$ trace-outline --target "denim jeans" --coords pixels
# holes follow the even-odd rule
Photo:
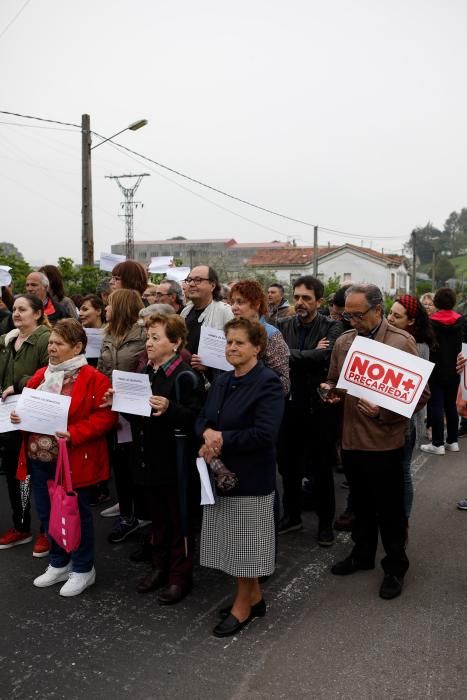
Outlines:
[[[413,501],[413,485],[411,471],[411,464],[413,451],[416,439],[416,431],[412,422],[411,422],[408,435],[406,435],[403,456],[404,484],[404,508],[407,518],[410,517]]]
[[[81,541],[77,550],[69,554],[64,550],[49,536],[50,544],[50,562],[53,567],[60,568],[66,566],[71,560],[73,572],[84,573],[92,569],[94,562],[94,532],[93,519],[89,496],[89,488],[77,488],[81,525]],[[55,479],[56,464],[30,459],[28,461],[36,509],[44,531],[48,533],[48,529],[50,513],[50,500],[46,481]]]

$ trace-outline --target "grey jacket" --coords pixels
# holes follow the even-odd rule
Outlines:
[[[97,369],[103,373],[111,380],[112,378],[112,371],[116,369],[124,371],[135,371],[140,353],[145,349],[146,335],[146,329],[136,322],[130,329],[124,338],[117,341],[115,337],[107,333],[104,337],[101,349],[101,353],[97,365]]]

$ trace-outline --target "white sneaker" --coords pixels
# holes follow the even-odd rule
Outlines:
[[[444,445],[438,446],[436,446],[431,443],[427,444],[423,444],[419,447],[422,451],[438,455],[445,455],[445,447]]]
[[[116,517],[120,515],[120,508],[119,503],[117,503],[112,506],[100,512],[101,517]]]
[[[445,449],[446,451],[455,452],[459,452],[460,450],[458,442],[453,442],[455,443],[446,443],[445,445]]]
[[[44,574],[34,579],[33,584],[37,587],[47,587],[63,581],[67,580],[70,574],[71,570],[71,563],[70,563],[64,567],[54,567],[51,565],[49,565]]]
[[[69,578],[59,592],[61,596],[70,597],[78,595],[84,591],[87,588],[94,584],[96,579],[96,572],[94,566],[89,572],[79,573],[73,571],[69,574]]]
[[[153,522],[150,520],[146,520],[138,519],[138,527],[141,528],[145,527],[151,524]]]

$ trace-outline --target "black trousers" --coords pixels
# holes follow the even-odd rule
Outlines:
[[[450,444],[458,441],[458,428],[459,420],[456,405],[456,400],[459,383],[459,376],[455,380],[444,385],[440,385],[435,383],[430,383],[431,396],[429,402],[431,416],[432,432],[432,444],[436,446],[444,445],[444,416],[446,416],[446,429],[447,433],[446,440]]]
[[[120,516],[128,518],[136,517],[140,519],[148,519],[148,512],[144,492],[144,488],[134,482],[131,466],[132,448],[131,443],[116,444],[111,442],[110,460],[114,475],[117,496],[120,507]]]
[[[21,501],[20,484],[16,477],[19,453],[21,448],[22,434],[21,431],[6,433],[2,442],[2,465],[6,476],[9,498],[12,510],[13,527],[20,532],[30,532],[31,527],[30,504],[30,500],[28,500],[23,513],[23,509]]]
[[[309,410],[296,407],[290,402],[286,402],[286,408],[278,442],[277,456],[279,472],[282,477],[284,514],[295,520],[301,518],[302,504],[302,482],[304,475],[312,480],[313,497],[319,522],[319,528],[331,528],[334,520],[335,512],[335,499],[332,463],[332,450],[333,432],[328,424],[326,407],[320,408],[312,415]]]
[[[374,565],[378,542],[379,532],[386,555],[381,562],[384,572],[403,578],[408,568],[409,564],[405,549],[407,520],[404,507],[404,474],[403,470],[404,446],[395,450],[383,451],[364,451],[342,450],[343,465],[350,483],[355,519],[352,531],[352,537],[354,541],[352,556],[359,564],[370,566]]]

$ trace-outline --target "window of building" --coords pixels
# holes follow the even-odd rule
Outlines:
[[[393,289],[395,288],[395,273],[391,273],[391,279],[390,288]]]
[[[351,281],[352,275],[350,272],[347,272],[343,274],[343,283]]]

